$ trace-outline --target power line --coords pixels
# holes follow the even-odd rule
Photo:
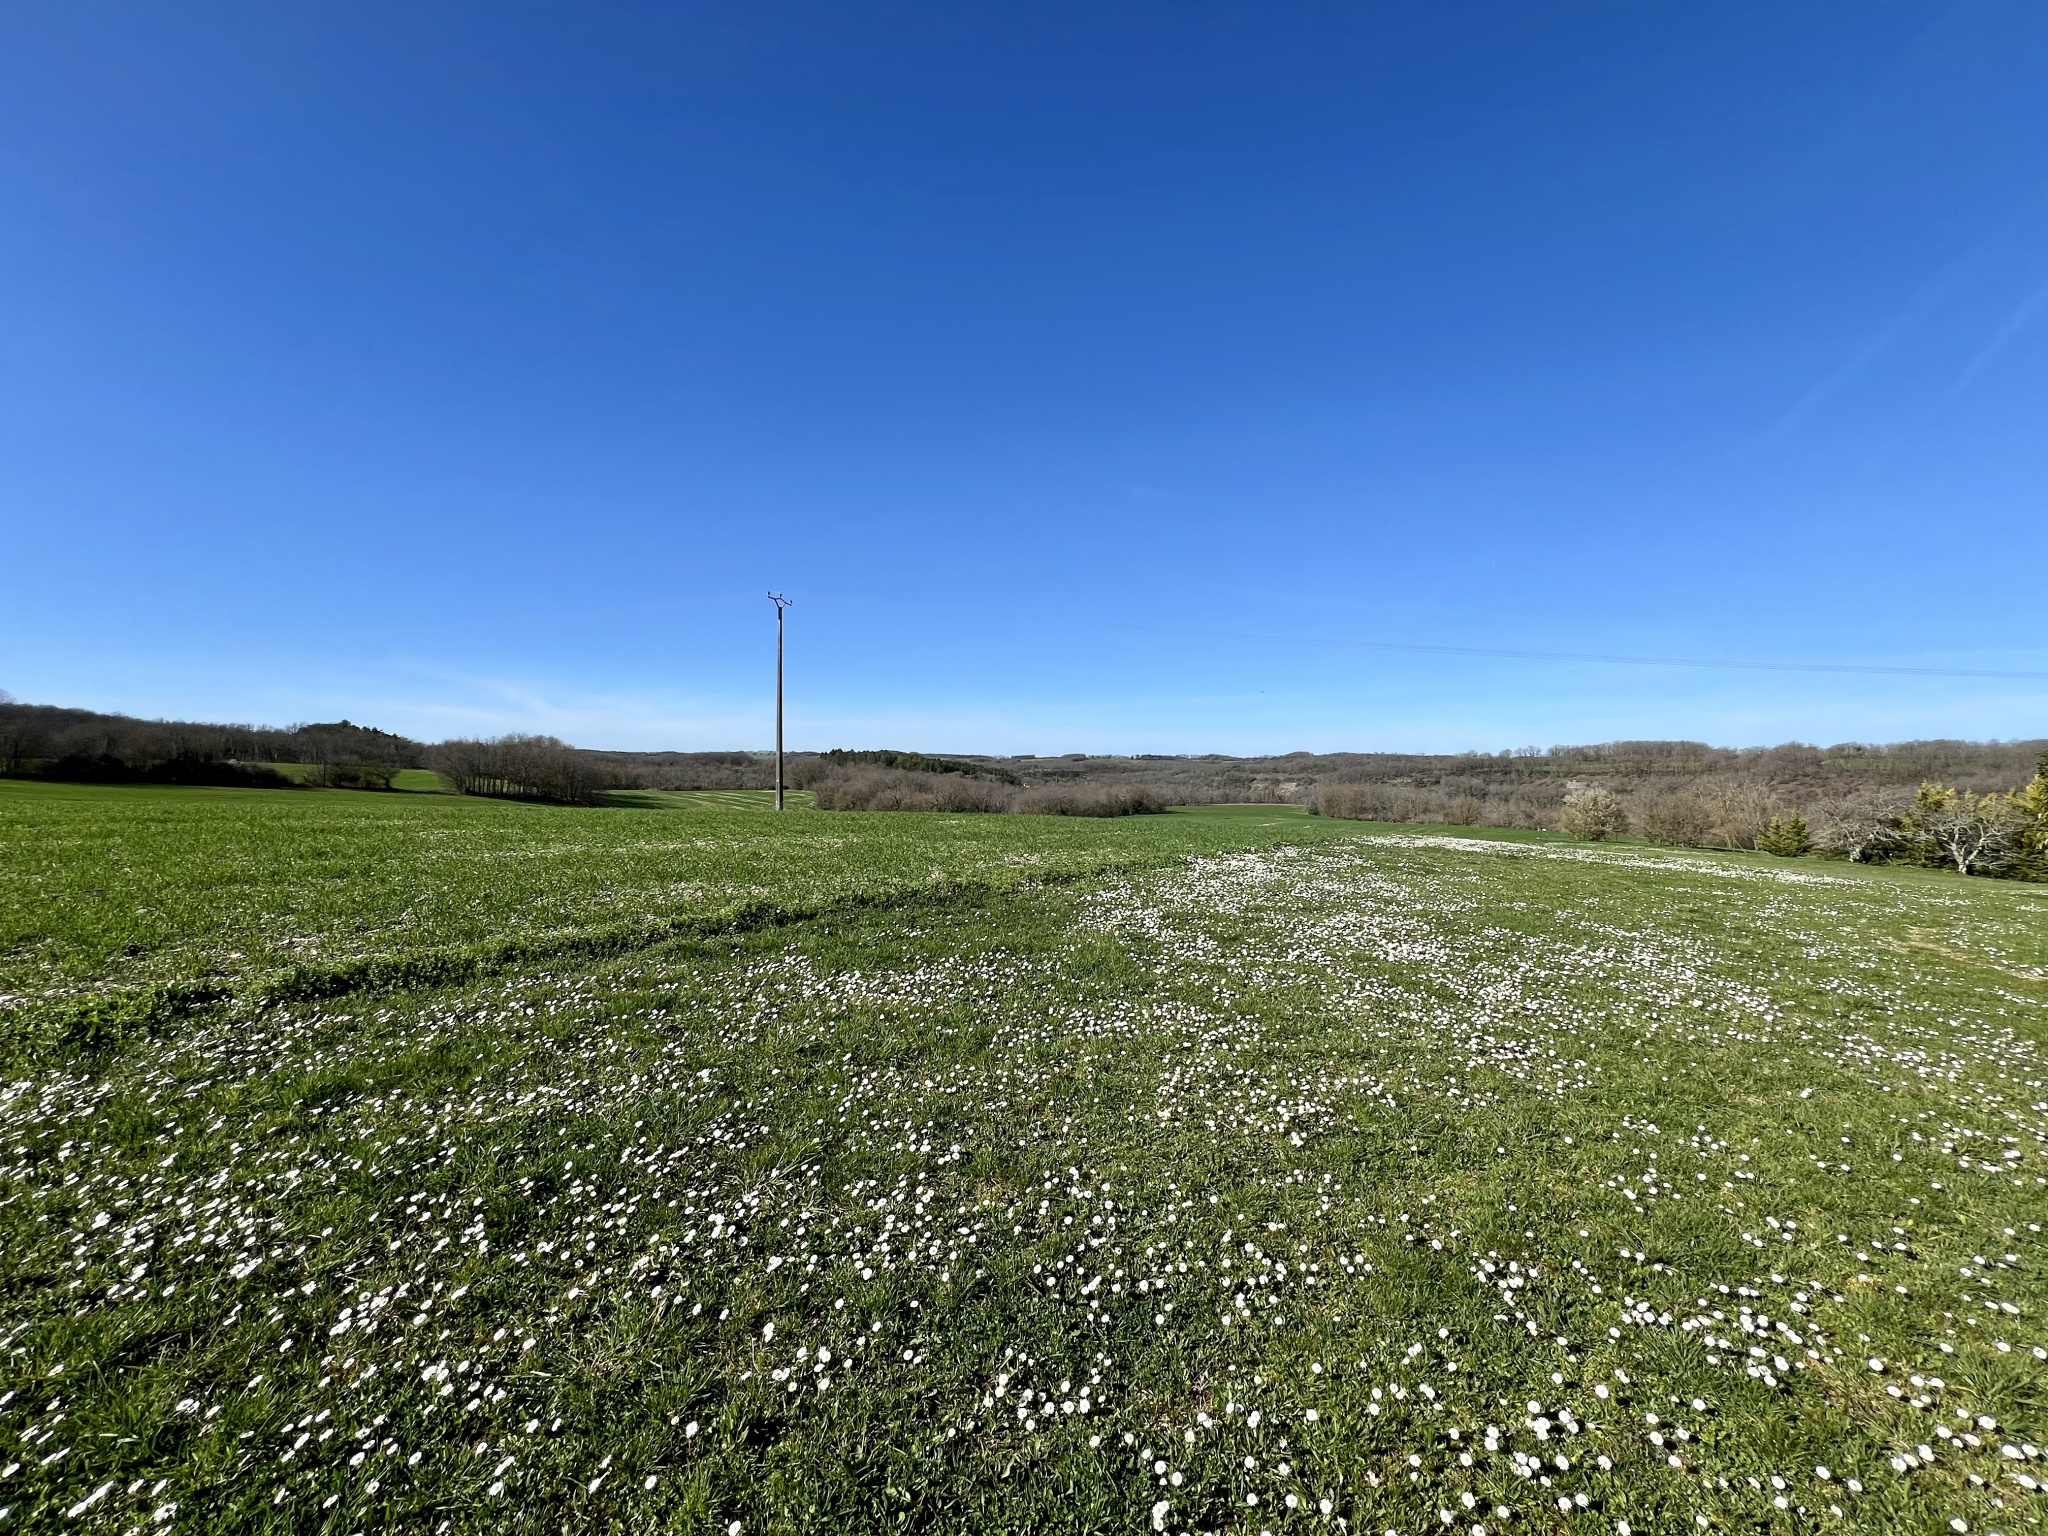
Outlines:
[[[1188,637],[1397,652],[1527,660],[1572,661],[1643,666],[1875,675],[2048,681],[2048,672],[1932,668],[1760,660],[1727,660],[1644,656],[1358,640],[1345,638],[1270,634],[1103,622],[1090,628]]]

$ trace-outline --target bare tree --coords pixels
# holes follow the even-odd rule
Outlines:
[[[1732,849],[1754,849],[1758,838],[1783,808],[1778,796],[1765,784],[1738,780],[1713,783],[1701,791],[1711,821],[1704,845]]]
[[[1852,862],[1881,863],[1890,861],[1906,848],[1908,841],[1902,828],[1902,817],[1908,804],[1895,794],[1857,796],[1825,806],[1818,815],[1814,838],[1816,848],[1823,854]]]
[[[560,740],[547,736],[513,734],[491,739],[459,739],[443,742],[433,749],[432,766],[465,794],[577,804],[591,803],[603,779],[597,767]]]
[[[1639,829],[1650,841],[1664,845],[1696,847],[1706,846],[1714,828],[1715,818],[1703,795],[1693,790],[1676,790],[1653,796],[1634,817]]]
[[[2026,826],[2019,810],[2010,798],[1992,793],[1981,795],[1934,786],[1925,786],[1911,814],[1912,824],[1961,875],[1988,874],[2000,870],[2020,851]]]

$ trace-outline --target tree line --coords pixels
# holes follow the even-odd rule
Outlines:
[[[923,773],[948,774],[987,779],[1010,785],[1018,785],[1022,782],[1015,772],[1000,765],[982,760],[945,758],[894,749],[852,750],[834,748],[818,755],[819,761],[833,768],[860,767],[876,767]]]
[[[1634,832],[1651,842],[1671,846],[1750,850],[1791,858],[1812,855],[1855,862],[1946,869],[1965,875],[2048,881],[2048,752],[2041,752],[2031,780],[2015,788],[1975,790],[1930,780],[1912,788],[1853,785],[1830,794],[1802,796],[1767,780],[1731,775],[1704,775],[1679,788],[1640,791],[1631,797],[1604,783],[1567,779],[1544,826],[1593,842]],[[1338,784],[1316,790],[1309,803],[1312,813],[1358,819],[1479,824],[1488,821],[1486,803],[1470,795],[1444,803],[1441,791]]]
[[[608,787],[605,775],[583,754],[552,736],[512,734],[490,739],[453,739],[431,748],[430,766],[459,793],[570,804],[594,804],[599,791]]]
[[[821,808],[1022,811],[1055,814],[1126,814],[1167,805],[1250,801],[1303,804],[1316,814],[1363,819],[1567,830],[1593,838],[1633,833],[1666,845],[1787,852],[2041,879],[2040,760],[2048,762],[2048,742],[1930,741],[1725,749],[1694,741],[1628,741],[1452,754],[1292,753],[1263,757],[1145,754],[1000,757],[881,749],[789,754],[785,770],[790,787],[812,789]],[[346,720],[281,728],[157,720],[17,702],[0,693],[0,774],[92,781],[386,788],[403,768],[433,767],[456,792],[588,805],[608,789],[765,789],[773,785],[773,755],[763,752],[613,752],[577,748],[550,736],[514,735],[427,744]]]
[[[0,693],[0,776],[44,778],[70,782],[149,783],[286,789],[308,785],[371,790],[389,789],[396,775],[405,769],[432,768],[456,792],[587,805],[605,788],[723,789],[772,786],[772,757],[742,752],[631,754],[578,749],[552,737],[521,734],[429,744],[347,720],[277,727],[137,718],[83,709],[21,703]]]
[[[0,699],[0,774],[84,782],[136,782],[283,787],[302,781],[359,787],[387,787],[396,771],[425,765],[427,749],[417,741],[345,720],[281,728],[162,720],[149,721],[81,709],[27,704]],[[306,770],[296,779],[276,770],[279,763]]]
[[[823,771],[808,780],[817,809],[829,811],[909,811],[1114,817],[1162,812],[1168,803],[1159,790],[1141,785],[1059,785],[1027,787],[975,776],[874,766],[833,767],[823,764]]]

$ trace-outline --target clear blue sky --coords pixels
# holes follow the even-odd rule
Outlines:
[[[1451,749],[1675,735],[1729,743],[2048,734],[2048,681],[1664,668],[1375,650],[1317,640],[2048,673],[2048,9],[2036,4],[830,4],[65,4],[0,10],[0,684],[31,700],[269,723],[346,716],[424,735],[531,728],[614,747],[761,745],[770,740],[772,585],[792,594],[792,744],[1002,751]]]

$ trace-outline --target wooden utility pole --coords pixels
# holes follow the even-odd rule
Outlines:
[[[771,592],[767,595],[777,608],[776,722],[775,761],[775,808],[779,812],[785,809],[784,761],[784,613],[791,601],[781,594]]]

